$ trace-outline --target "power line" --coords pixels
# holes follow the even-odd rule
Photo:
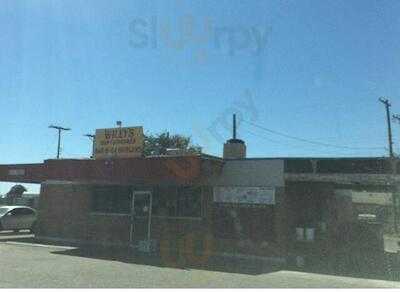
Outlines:
[[[364,150],[376,150],[380,149],[381,150],[385,148],[381,147],[354,147],[338,145],[320,142],[302,138],[290,135],[270,129],[259,125],[252,122],[248,121],[242,119],[241,121],[251,125],[255,127],[276,135],[296,140],[315,145],[321,145],[319,146],[338,148],[343,149]]]
[[[270,142],[279,144],[284,146],[298,149],[311,150],[317,151],[318,149],[312,146],[308,146],[300,145],[289,144],[285,142],[273,140],[265,136],[251,131],[247,129],[244,131],[258,138],[263,139]],[[337,155],[337,154],[341,155],[350,156],[354,156],[361,155],[358,153],[343,153],[339,151],[341,153],[333,152],[328,152],[324,151],[323,154],[327,156]],[[301,156],[309,156],[309,154],[307,155],[298,155]]]
[[[263,139],[272,143],[274,143],[285,146],[295,148],[310,149],[310,147],[312,148],[312,146],[305,146],[303,145],[287,143],[288,142],[274,140],[270,138],[251,131],[247,129],[244,129],[244,131],[256,137]]]

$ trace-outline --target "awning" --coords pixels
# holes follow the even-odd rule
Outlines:
[[[102,160],[84,159],[71,159],[47,160],[40,164],[22,164],[0,165],[0,181],[24,183],[40,183],[51,180],[62,181],[85,182],[98,182],[114,184],[132,184],[136,183],[151,184],[160,184],[164,183],[175,184],[186,184],[199,182],[220,173],[223,163],[221,159],[207,156],[197,155],[191,155],[189,156],[164,156],[141,158],[131,158]]]

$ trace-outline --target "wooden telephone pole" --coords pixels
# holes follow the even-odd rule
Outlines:
[[[72,130],[70,128],[66,128],[59,126],[50,125],[49,128],[52,128],[58,130],[58,140],[57,155],[57,159],[61,158],[60,157],[61,141],[61,132],[64,131],[68,131]]]
[[[392,131],[391,127],[390,110],[391,105],[388,99],[384,98],[379,98],[379,101],[383,104],[384,104],[386,111],[387,120],[388,138],[389,150],[389,154],[390,158],[392,158],[394,157],[393,150]]]

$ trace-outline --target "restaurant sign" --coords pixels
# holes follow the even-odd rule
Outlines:
[[[121,127],[119,128],[101,129],[97,129],[95,139],[95,159],[118,158],[123,158],[138,157],[142,156],[144,143],[143,127]]]
[[[224,186],[222,187],[214,187],[214,202],[218,203],[237,204],[267,205],[271,205],[275,204],[275,188],[267,187],[230,187]]]
[[[353,203],[364,204],[371,204],[378,205],[389,206],[393,204],[393,194],[389,192],[378,192],[360,191],[345,189],[337,189],[339,190],[335,190],[335,195],[340,196],[350,197]]]
[[[8,171],[8,175],[11,176],[25,176],[25,169],[11,169]]]

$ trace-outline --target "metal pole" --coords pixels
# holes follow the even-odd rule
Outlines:
[[[95,140],[96,142],[95,138],[95,136],[92,141],[92,158],[94,158],[95,154]]]
[[[394,215],[394,229],[397,234],[398,232],[398,223],[399,219],[398,206],[398,189],[396,184],[395,183],[392,199],[393,199],[393,203],[394,209],[393,207]],[[392,117],[394,121],[396,121],[400,123],[400,115],[394,114]],[[396,160],[392,172],[395,176],[396,172],[397,160]]]
[[[70,128],[66,128],[59,126],[50,125],[49,128],[56,129],[58,130],[58,138],[57,155],[57,159],[61,158],[60,157],[61,143],[61,132],[64,131],[68,131],[72,130]]]
[[[60,157],[60,153],[61,141],[61,129],[58,129],[58,140],[57,155],[57,159],[61,158]]]
[[[149,194],[149,212],[148,229],[148,233],[147,238],[149,244],[150,242],[151,236],[151,232],[152,216],[152,194],[151,192],[147,193]]]
[[[233,139],[236,139],[236,114],[233,114]]]
[[[85,136],[92,140],[92,153],[91,158],[94,158],[95,152],[95,135],[90,134],[86,134],[83,136]]]
[[[135,207],[135,192],[132,192],[131,212],[130,215],[130,245],[132,246],[135,244],[133,243],[134,237],[134,225]]]
[[[379,101],[385,105],[386,111],[387,121],[388,135],[389,151],[389,155],[392,159],[393,157],[393,148],[392,133],[390,115],[390,109],[391,105],[388,99],[382,98],[380,98]]]

